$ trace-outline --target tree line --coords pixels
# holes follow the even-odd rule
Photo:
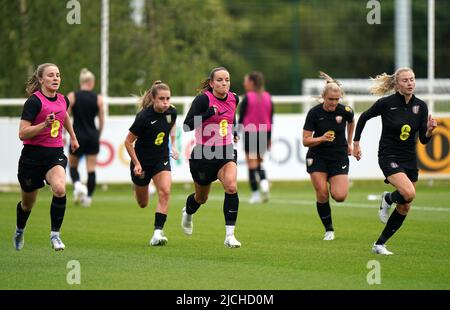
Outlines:
[[[140,22],[134,18],[133,0],[110,0],[110,27],[109,96],[127,96],[141,93],[157,79],[169,82],[174,95],[194,95],[198,84],[214,66],[227,66],[232,74],[233,91],[242,92],[242,78],[245,73],[257,69],[266,75],[268,89],[275,94],[301,94],[301,79],[315,77],[320,69],[335,77],[348,78],[367,78],[383,71],[394,71],[394,1],[383,1],[381,8],[381,24],[369,25],[365,19],[368,12],[365,1],[305,0],[145,0]],[[77,88],[79,70],[84,67],[90,68],[100,81],[100,29],[101,1],[79,0],[81,24],[68,24],[66,1],[56,0],[0,0],[1,17],[0,22],[0,98],[24,97],[25,80],[41,62],[52,62],[58,64],[63,78],[61,92],[65,93]],[[427,1],[413,1],[413,66],[418,77],[427,77]],[[450,53],[446,41],[450,34],[450,3],[437,0],[436,5],[436,77],[447,77],[450,70]]]

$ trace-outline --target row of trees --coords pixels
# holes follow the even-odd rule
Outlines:
[[[366,21],[367,10],[365,1],[305,0],[143,0],[142,20],[136,21],[133,5],[140,0],[110,0],[110,80],[109,95],[114,96],[125,96],[142,93],[156,78],[169,82],[175,95],[193,95],[198,84],[214,66],[225,65],[231,70],[234,90],[242,93],[241,78],[247,72],[257,69],[265,73],[269,90],[276,94],[297,94],[301,92],[301,79],[316,77],[318,69],[337,77],[365,78],[381,71],[392,71],[394,67],[394,1],[382,2],[380,25],[369,25]],[[0,97],[23,97],[25,80],[39,63],[53,62],[59,65],[63,78],[62,92],[67,92],[77,87],[78,74],[82,67],[87,67],[100,76],[100,23],[101,1],[81,0],[81,24],[67,24],[67,1],[55,0],[0,0],[0,58]],[[450,70],[450,53],[446,41],[450,34],[450,3],[438,0],[436,14],[436,76],[445,78]],[[418,76],[426,77],[426,16],[427,12],[426,1],[413,1],[414,68]]]

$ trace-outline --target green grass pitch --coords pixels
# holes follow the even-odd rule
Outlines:
[[[68,205],[62,231],[62,239],[66,245],[66,251],[54,252],[49,244],[49,206],[51,194],[48,188],[42,190],[27,225],[24,250],[18,252],[13,249],[12,236],[15,225],[15,206],[20,197],[18,192],[0,193],[0,289],[143,289],[158,290],[215,289],[219,290],[242,289],[450,289],[450,181],[437,181],[431,186],[424,180],[419,182],[413,207],[400,231],[390,241],[387,248],[396,254],[385,258],[371,253],[371,246],[383,228],[377,217],[378,201],[367,201],[368,195],[380,193],[391,188],[381,182],[355,182],[351,188],[347,201],[340,204],[332,202],[332,210],[336,239],[330,242],[323,241],[323,229],[316,211],[313,189],[308,182],[273,182],[270,203],[257,205],[248,205],[249,192],[247,183],[239,184],[241,201],[236,232],[236,236],[243,246],[239,249],[224,248],[224,222],[222,210],[223,193],[220,184],[214,183],[208,203],[194,216],[194,234],[190,237],[185,236],[180,229],[181,212],[186,196],[193,190],[180,184],[174,184],[169,214],[165,229],[169,242],[166,247],[150,247],[148,243],[153,230],[155,197],[152,197],[150,207],[143,209],[137,208],[130,185],[110,186],[107,191],[97,190],[91,208],[74,207],[70,188],[68,192]],[[69,285],[66,280],[68,271],[67,263],[72,260],[80,261],[81,284]],[[381,265],[380,274],[381,284],[369,285],[367,281],[368,270],[367,265],[370,260],[377,260]]]

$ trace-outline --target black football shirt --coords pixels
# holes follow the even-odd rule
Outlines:
[[[417,133],[421,141],[424,145],[431,139],[425,136],[427,128],[428,109],[426,103],[419,99],[413,95],[407,104],[404,97],[398,92],[392,95],[384,97],[376,101],[373,106],[363,113],[360,117],[357,124],[355,134],[354,141],[360,141],[362,131],[367,121],[372,118],[381,115],[382,123],[382,131],[379,143],[378,157],[383,158],[395,158],[402,161],[407,161],[416,160],[416,153],[415,149]]]
[[[346,124],[353,122],[354,114],[353,110],[349,107],[341,104],[338,104],[335,111],[325,111],[322,104],[319,104],[310,109],[307,115],[303,129],[309,131],[313,131],[313,137],[319,137],[324,135],[328,131],[333,131],[335,135],[335,139],[330,142],[324,142],[308,149],[307,157],[311,157],[318,156],[325,159],[334,160],[341,160],[348,156],[348,143],[346,137]]]
[[[170,106],[169,109],[162,113],[155,112],[152,105],[137,114],[134,122],[129,130],[132,133],[137,137],[135,144],[135,150],[138,158],[142,165],[150,165],[156,161],[154,160],[165,160],[169,158],[169,148],[168,143],[171,130],[176,121],[177,113],[174,106]]]

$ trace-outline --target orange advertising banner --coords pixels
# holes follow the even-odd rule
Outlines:
[[[450,174],[450,118],[437,118],[438,123],[438,127],[434,130],[432,139],[428,144],[424,145],[417,141],[417,154],[420,173],[433,174]]]

